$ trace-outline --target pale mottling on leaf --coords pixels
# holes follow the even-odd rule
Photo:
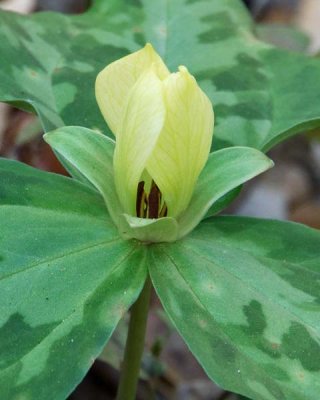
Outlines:
[[[43,72],[39,69],[35,68],[31,68],[27,65],[21,64],[12,65],[12,73],[13,77],[19,84],[19,89],[23,94],[23,91],[32,94],[32,88],[34,87],[40,93],[39,96],[44,98],[43,90],[45,86],[43,80],[45,76]],[[28,77],[28,79],[24,79],[24,77]]]
[[[269,131],[270,132],[272,125],[270,120],[266,119],[261,119],[263,120],[253,120],[251,121],[254,129],[256,131],[262,132],[265,137]]]
[[[126,35],[123,32],[123,36],[119,36],[119,35],[113,32],[106,32],[102,30],[98,29],[89,29],[88,33],[97,43],[103,46],[109,45],[114,46],[120,48],[126,48],[128,51],[128,53],[136,51],[139,48],[134,40],[134,34],[129,30]],[[106,53],[106,58],[108,55]]]
[[[46,90],[48,77],[41,70],[31,69],[25,65],[14,65],[12,68],[12,74],[13,78],[18,85],[16,89],[17,93],[16,95],[18,99],[24,99],[38,107],[38,112],[41,108],[41,112],[40,114],[44,121],[46,118],[54,126],[59,126],[63,124],[61,119],[55,108],[55,102],[52,91],[52,87]],[[37,92],[37,98],[34,100],[34,92]],[[29,79],[25,79],[26,75],[31,77]]]
[[[201,329],[205,329],[208,328],[208,324],[206,320],[202,319],[201,320],[200,318],[198,322]]]
[[[263,384],[257,381],[251,380],[247,378],[246,379],[246,383],[250,388],[250,389],[259,394],[259,398],[261,398],[261,400],[279,400],[280,398],[273,395],[268,390]]]
[[[72,64],[72,68],[74,68],[74,70],[80,72],[78,73],[83,73],[94,72],[95,70],[94,66],[92,64],[86,63],[80,61],[76,61],[76,59]]]
[[[302,367],[301,362],[298,360],[292,360],[289,365],[287,369],[287,372],[290,376],[293,381],[297,381],[298,380],[300,386],[303,387],[303,386],[308,387],[308,386],[313,384],[315,380],[315,375],[311,373]],[[317,379],[320,379],[320,374],[319,374]]]
[[[56,101],[58,111],[61,112],[64,108],[70,104],[72,104],[73,100],[74,100],[78,90],[77,86],[74,85],[68,82],[62,82],[53,86],[53,90]]]
[[[170,310],[171,308],[177,316],[179,318],[183,318],[183,315],[181,307],[179,303],[179,300],[173,296],[172,296],[168,297],[168,298],[170,306]]]
[[[57,48],[49,43],[45,40],[40,37],[42,36],[34,35],[32,37],[32,41],[25,39],[21,39],[21,42],[26,50],[42,65],[43,69],[47,71],[49,75],[56,64],[56,60],[62,57]],[[41,57],[38,56],[41,51]]]
[[[109,21],[112,27],[112,24],[120,26],[124,27],[124,24],[127,28],[128,26],[132,20],[132,15],[131,17],[130,12],[126,13],[109,13],[110,15]]]
[[[203,288],[203,293],[210,293],[210,295],[219,296],[221,295],[221,291],[224,290],[221,288],[221,284],[219,285],[213,281],[212,282],[208,282],[204,280],[203,279],[202,290]]]
[[[126,313],[127,309],[126,304],[127,298],[133,297],[136,292],[128,287],[128,290],[124,293],[118,293],[114,297],[114,301],[112,305],[107,302],[101,308],[97,318],[98,322],[103,326],[108,323],[109,320],[116,321],[121,315],[121,317]],[[112,287],[112,282],[106,286]]]
[[[219,104],[229,106],[233,106],[237,104],[238,100],[236,93],[234,93],[230,91],[216,91],[213,81],[208,79],[205,79],[201,81],[201,87],[205,92],[214,91],[214,107]]]
[[[56,341],[65,337],[70,333],[72,329],[81,323],[83,319],[83,310],[80,306],[72,315],[71,318],[67,318],[60,323],[52,332],[23,357],[20,360],[22,366],[17,381],[17,385],[22,385],[28,382],[33,378],[41,374],[41,372],[45,370],[50,354],[52,347]],[[37,362],[33,362],[36,358]]]
[[[14,396],[12,400],[33,400],[31,396],[27,394],[19,394],[15,396]]]
[[[20,43],[20,37],[16,35],[16,33],[12,27],[8,24],[3,24],[1,27],[3,34],[6,38],[11,47],[19,47]]]

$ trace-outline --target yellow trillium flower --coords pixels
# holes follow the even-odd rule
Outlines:
[[[177,73],[170,73],[163,61],[149,43],[144,48],[112,63],[100,72],[96,80],[96,98],[102,114],[116,138],[116,144],[113,162],[114,166],[115,185],[121,204],[126,214],[143,218],[178,217],[188,206],[198,177],[208,158],[213,134],[214,116],[211,102],[185,67],[181,66]]]

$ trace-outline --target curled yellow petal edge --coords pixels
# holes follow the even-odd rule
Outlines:
[[[171,74],[163,81],[166,116],[164,126],[160,134],[159,139],[147,163],[147,170],[158,185],[168,207],[168,216],[176,217],[188,207],[197,179],[207,160],[210,150],[212,139],[214,120],[214,116],[211,102],[198,85],[195,79],[184,66],[180,66],[179,72]]]

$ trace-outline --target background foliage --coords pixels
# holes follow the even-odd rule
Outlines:
[[[189,0],[161,1],[154,3],[146,1],[112,0],[107,2],[96,0],[89,12],[78,16],[70,16],[54,13],[41,13],[25,16],[1,12],[0,51],[5,62],[0,71],[0,100],[36,110],[39,114],[46,131],[65,125],[78,125],[110,133],[97,108],[94,96],[94,83],[96,75],[105,65],[139,48],[149,41],[154,45],[172,71],[182,64],[187,65],[213,102],[217,116],[214,149],[234,145],[245,145],[265,150],[287,137],[304,129],[319,125],[320,112],[317,102],[320,85],[319,61],[305,56],[278,49],[258,40],[254,24],[240,0],[205,0],[199,1]]]

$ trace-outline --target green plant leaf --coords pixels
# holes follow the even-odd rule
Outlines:
[[[178,218],[179,228],[179,237],[183,237],[196,227],[214,205],[216,201],[227,195],[229,196],[225,200],[234,199],[229,192],[273,166],[273,162],[259,151],[251,148],[243,147],[233,147],[214,152],[210,154],[208,161],[200,175],[191,200],[187,210]],[[216,207],[211,210],[211,213],[218,210]],[[224,200],[221,205],[225,205]]]
[[[170,245],[155,245],[150,248],[153,256],[149,266],[153,283],[165,309],[180,333],[209,376],[224,388],[247,396],[255,400],[318,400],[320,387],[320,232],[294,223],[235,217],[215,217],[204,221],[187,238]]]
[[[136,246],[135,242],[123,241],[109,217],[102,198],[97,192],[71,179],[38,171],[14,161],[0,160],[0,224],[0,384],[1,400],[33,399],[64,399],[82,378],[100,352],[122,316],[137,297],[144,284],[146,273],[143,246]]]
[[[113,165],[113,156],[115,145],[111,139],[101,134],[83,127],[64,127],[45,134],[44,139],[53,149],[61,162],[65,167],[75,178],[85,180],[92,184],[100,193],[104,199],[110,214],[116,223],[119,217],[123,213],[116,191],[114,182]]]
[[[148,41],[154,45],[172,71],[182,64],[187,66],[195,76],[214,104],[216,119],[215,137],[213,143],[215,149],[236,145],[247,146],[266,150],[291,135],[320,125],[320,114],[318,103],[320,88],[320,60],[279,49],[258,40],[254,23],[240,0],[182,0],[153,2],[142,0],[134,2],[127,0],[95,0],[90,11],[80,16],[67,16],[55,13],[39,13],[29,16],[24,16],[6,12],[0,12],[0,53],[2,61],[0,76],[0,99],[28,109],[34,109],[39,114],[46,131],[65,125],[80,125],[106,133],[110,133],[98,109],[94,96],[94,83],[96,75],[105,65],[141,47]]]

